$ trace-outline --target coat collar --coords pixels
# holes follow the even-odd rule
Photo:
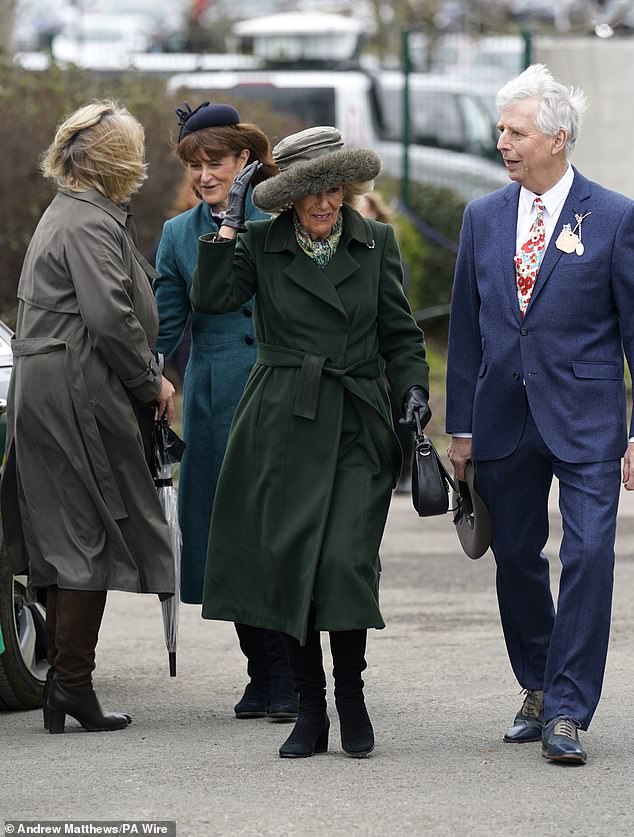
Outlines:
[[[78,192],[62,188],[58,191],[66,196],[73,199],[86,202],[96,206],[108,213],[118,223],[124,227],[128,227],[128,219],[133,215],[128,206],[118,205],[106,197],[96,190],[91,188]]]
[[[293,211],[289,209],[277,216],[272,222],[268,231],[264,247],[265,252],[281,252],[285,250],[293,253],[298,251],[299,247],[296,242],[293,225]],[[352,238],[369,247],[373,247],[374,241],[370,226],[359,213],[345,205],[342,207],[343,225],[342,245]]]
[[[294,231],[292,210],[286,210],[272,221],[267,232],[264,247],[265,253],[281,253],[286,252],[294,256],[282,271],[288,278],[307,292],[333,307],[347,318],[346,312],[337,290],[339,285],[359,270],[359,263],[351,254],[348,246],[351,240],[357,240],[371,249],[375,246],[370,224],[365,221],[360,214],[345,205],[342,209],[343,217],[343,233],[338,249],[327,268],[323,271],[303,253],[296,240]]]

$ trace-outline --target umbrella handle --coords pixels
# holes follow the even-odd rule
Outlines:
[[[169,669],[170,677],[176,677],[176,652],[168,652],[169,664]]]

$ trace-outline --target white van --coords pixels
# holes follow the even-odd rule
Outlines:
[[[181,92],[184,100],[229,100],[233,97],[269,102],[272,107],[295,117],[301,127],[323,124],[338,127],[348,145],[372,147],[382,157],[384,173],[397,178],[402,176],[404,155],[402,143],[394,138],[393,125],[387,128],[377,83],[369,74],[358,70],[301,70],[290,68],[282,69],[239,70],[231,72],[201,72],[176,74],[168,80],[168,92]],[[409,148],[409,171],[412,182],[451,188],[466,201],[498,188],[509,181],[504,169],[497,163],[477,155],[434,147],[412,144]]]

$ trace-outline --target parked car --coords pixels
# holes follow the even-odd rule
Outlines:
[[[0,529],[0,622],[5,648],[4,654],[0,655],[0,709],[29,709],[41,706],[41,694],[48,667],[46,658],[45,619],[45,606],[31,586],[26,576],[13,574]],[[6,435],[6,399],[12,364],[11,330],[0,320],[0,449],[4,451]]]
[[[500,156],[496,146],[497,135],[489,104],[479,89],[464,81],[446,75],[413,73],[408,78],[410,110],[410,141],[415,144],[461,152],[499,161]],[[396,71],[382,71],[375,75],[383,113],[385,139],[397,140],[401,138],[402,126],[404,74]]]

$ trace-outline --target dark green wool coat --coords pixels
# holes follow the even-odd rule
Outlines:
[[[357,212],[343,207],[343,234],[337,252],[324,271],[297,247],[290,210],[271,221],[252,222],[236,242],[222,244],[200,239],[198,267],[190,296],[195,309],[209,314],[236,310],[255,293],[255,323],[259,354],[235,415],[214,501],[203,600],[203,617],[233,621],[285,632],[304,642],[310,604],[314,600],[317,630],[349,630],[385,626],[378,606],[379,548],[402,454],[391,425],[389,401],[378,358],[385,360],[385,375],[399,403],[411,385],[429,386],[424,340],[403,293],[400,255],[391,226],[363,219]]]

